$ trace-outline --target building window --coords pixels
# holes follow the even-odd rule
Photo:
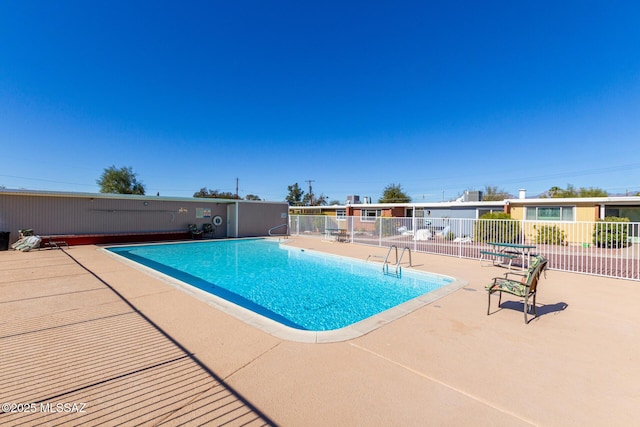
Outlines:
[[[628,218],[632,222],[640,222],[640,207],[636,206],[605,206],[605,217],[613,217]]]
[[[574,212],[574,207],[568,206],[554,206],[552,207],[526,207],[526,219],[529,220],[552,221],[575,221]]]
[[[377,217],[381,216],[381,210],[369,209],[363,209],[361,212],[361,221],[366,222],[375,222],[377,218]]]
[[[336,210],[336,220],[341,221],[347,220],[346,219],[346,210]]]

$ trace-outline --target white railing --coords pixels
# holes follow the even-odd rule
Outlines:
[[[488,242],[502,242],[530,244],[537,246],[534,252],[549,258],[549,269],[635,280],[640,280],[640,223],[618,222],[572,222],[464,219],[448,218],[377,218],[373,220],[354,217],[291,215],[289,219],[290,235],[324,238],[329,238],[336,229],[345,229],[348,242],[385,247],[395,245],[399,248],[408,248],[412,251],[480,260],[480,252],[492,249]]]

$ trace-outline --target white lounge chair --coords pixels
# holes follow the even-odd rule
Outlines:
[[[397,231],[402,235],[414,235],[414,234],[413,230],[407,230],[409,229],[405,226],[401,226],[403,227],[399,227]]]
[[[21,239],[12,245],[13,249],[24,252],[30,251],[32,249],[39,247],[41,240],[40,236],[29,236]]]
[[[446,237],[447,235],[450,231],[450,226],[445,226],[441,232],[437,232],[436,235],[438,237]]]
[[[432,234],[430,230],[428,229],[420,229],[415,232],[414,236],[414,240],[429,240],[432,238]]]

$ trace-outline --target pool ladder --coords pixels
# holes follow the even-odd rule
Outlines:
[[[409,254],[409,266],[412,267],[412,261],[411,252],[410,248],[406,247],[403,248],[399,257],[398,256],[398,247],[395,245],[391,245],[384,259],[382,268],[383,274],[388,275],[394,274],[397,278],[401,276],[402,268],[400,264],[404,255],[407,250]],[[392,251],[394,249],[395,257],[396,262],[394,266],[395,268],[394,273],[389,273],[389,257]],[[367,261],[369,257],[377,257],[374,255],[370,255],[367,259]]]
[[[285,239],[288,238],[289,234],[288,225],[287,223],[270,228],[268,231],[268,235],[271,236],[284,236]],[[287,227],[287,229],[285,233],[281,234],[274,234],[273,231],[278,229],[281,228],[285,228],[283,227]]]

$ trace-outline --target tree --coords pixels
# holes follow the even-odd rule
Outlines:
[[[194,199],[195,198],[214,198],[214,192],[213,190],[209,190],[207,187],[203,187],[197,192],[193,194]]]
[[[99,184],[101,193],[129,194],[144,195],[145,193],[145,188],[143,184],[137,180],[136,176],[131,167],[123,167],[118,169],[114,166],[105,169],[99,180],[95,181]]]
[[[560,192],[562,195],[561,197],[565,198],[569,198],[578,197],[578,192],[572,184],[567,184],[567,189]]]
[[[482,200],[485,201],[500,201],[514,197],[511,194],[504,190],[500,189],[496,186],[492,186],[486,185],[483,193]]]
[[[555,198],[559,196],[556,196],[563,191],[560,187],[556,186],[552,186],[548,191],[549,195],[551,198]]]
[[[210,198],[233,199],[240,199],[240,197],[230,192],[221,192],[218,190],[210,190],[206,187],[202,187],[198,192],[194,193],[193,197],[198,198]]]
[[[382,197],[377,201],[380,203],[406,203],[411,202],[411,198],[404,193],[400,184],[390,184],[385,187]]]
[[[304,191],[300,189],[299,185],[300,184],[296,183],[287,187],[289,193],[285,199],[289,204],[291,206],[298,206],[302,205],[303,195],[304,195]]]
[[[245,200],[259,201],[262,199],[259,196],[251,194],[247,194],[245,197]]]
[[[328,197],[321,193],[319,197],[311,193],[306,193],[303,198],[302,203],[305,206],[326,206]]]
[[[594,187],[584,188],[586,187],[581,187],[580,189],[576,189],[572,184],[568,184],[566,190],[556,186],[552,187],[540,197],[547,198],[547,197],[554,198],[569,198],[592,197],[607,197],[609,193],[602,189]]]
[[[303,197],[301,204],[304,206],[315,206],[317,201],[315,195],[311,192],[306,192]]]
[[[579,193],[579,197],[606,197],[610,194],[604,190],[599,188],[590,187],[588,188],[580,188]]]

